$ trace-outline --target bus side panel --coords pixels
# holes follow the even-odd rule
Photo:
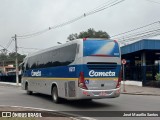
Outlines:
[[[28,70],[25,74],[26,77],[23,77],[23,81],[27,81],[29,85],[29,90],[41,93],[48,94],[50,95],[51,94],[52,86],[53,84],[57,85],[59,96],[64,98],[65,97],[75,97],[76,95],[76,88],[77,80],[76,67],[75,65],[71,65],[69,66],[53,67],[54,68],[40,69]]]

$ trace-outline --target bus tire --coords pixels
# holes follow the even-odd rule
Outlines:
[[[26,83],[26,92],[28,95],[32,95],[33,93],[33,92],[28,90],[28,83]]]
[[[60,103],[60,98],[58,96],[58,90],[56,86],[55,85],[52,89],[52,98],[54,103]]]

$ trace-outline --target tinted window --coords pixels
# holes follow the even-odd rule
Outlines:
[[[104,56],[108,57],[106,56],[120,57],[119,47],[117,42],[109,40],[87,40],[85,41],[84,42],[84,47],[83,56]]]
[[[60,48],[50,51],[42,53],[38,55],[32,56],[34,57],[29,57],[28,60],[27,67],[25,68],[32,68],[30,69],[41,68],[51,67],[60,66],[65,66],[70,64],[75,60],[76,52],[77,44],[74,44]]]

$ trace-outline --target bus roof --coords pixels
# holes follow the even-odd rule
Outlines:
[[[66,46],[76,43],[81,43],[79,42],[83,40],[81,39],[77,39],[63,44],[62,44],[48,48],[35,52],[28,55],[25,57],[29,57],[33,56],[46,52],[56,49]]]
[[[26,56],[26,58],[37,55],[42,53],[56,49],[66,46],[76,43],[79,43],[83,41],[81,40],[85,41],[83,40],[103,40],[114,41],[114,40],[103,38],[84,38],[82,39],[83,38],[79,39],[73,40],[72,41],[64,43],[65,44],[62,44],[48,48],[47,48],[43,50],[38,51],[34,53],[32,53]]]

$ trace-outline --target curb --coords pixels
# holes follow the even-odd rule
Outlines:
[[[16,85],[16,83],[14,84],[15,83],[10,83],[0,82],[0,85],[7,86],[12,86],[16,87],[21,87],[21,84],[19,84],[19,86]]]
[[[145,95],[148,96],[146,95],[153,96],[160,96],[159,94],[155,94],[147,93],[120,93],[122,94],[135,95]]]

